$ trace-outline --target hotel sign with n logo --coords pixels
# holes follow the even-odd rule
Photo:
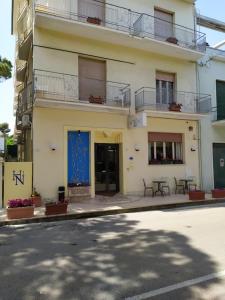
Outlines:
[[[4,163],[4,204],[6,207],[8,200],[22,198],[28,198],[31,196],[32,190],[32,163],[30,162],[8,162]]]

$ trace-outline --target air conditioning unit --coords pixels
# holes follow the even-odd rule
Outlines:
[[[32,125],[31,124],[30,120],[30,116],[28,115],[23,115],[22,118],[22,126],[25,127]]]

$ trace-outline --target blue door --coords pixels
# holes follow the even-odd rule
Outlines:
[[[89,132],[71,131],[69,131],[68,134],[68,184],[78,184],[89,185],[90,183],[90,139]]]

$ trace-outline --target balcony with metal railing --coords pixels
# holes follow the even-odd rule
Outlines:
[[[213,126],[225,126],[225,104],[224,106],[220,105],[219,106],[213,107],[212,108],[212,121]]]
[[[94,38],[99,40],[145,50],[159,53],[171,56],[189,59],[197,59],[201,57],[201,53],[206,51],[206,41],[205,34],[183,26],[165,21],[148,14],[136,12],[120,6],[108,3],[104,3],[98,0],[84,0],[78,4],[71,4],[70,0],[50,2],[47,0],[35,0],[35,23],[39,26],[54,30],[89,38]],[[71,21],[75,25],[71,26]]]
[[[27,87],[20,91],[18,95],[17,113],[17,114],[21,116],[22,115],[31,111],[33,104],[33,96],[32,98],[33,93],[32,89],[33,87],[32,83],[29,83]]]
[[[92,78],[85,78],[74,75],[39,70],[35,70],[34,75],[34,94],[35,96],[34,105],[43,106],[49,106],[54,107],[58,106],[65,107],[71,107],[78,108],[82,110],[86,108],[88,110],[102,110],[108,109],[117,111],[122,110],[129,111],[130,105],[130,85],[128,84],[116,82],[100,80]]]
[[[23,60],[27,60],[32,43],[32,30],[33,22],[32,11],[32,7],[30,6],[24,6],[19,15],[17,22],[17,27],[18,35],[16,45],[18,55],[18,59]]]
[[[180,113],[195,114],[208,114],[211,110],[211,96],[204,94],[198,94],[190,92],[179,91],[164,89],[159,89],[147,87],[140,88],[135,94],[135,103],[137,111],[142,111],[144,110],[149,111],[168,112],[182,114]]]

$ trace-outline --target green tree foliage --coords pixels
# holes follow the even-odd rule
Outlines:
[[[1,58],[1,55],[0,57],[0,82],[1,82],[12,77],[12,69],[13,67],[11,62],[5,58]]]
[[[6,131],[9,129],[9,124],[7,123],[1,123],[0,126],[0,132],[4,133]]]

